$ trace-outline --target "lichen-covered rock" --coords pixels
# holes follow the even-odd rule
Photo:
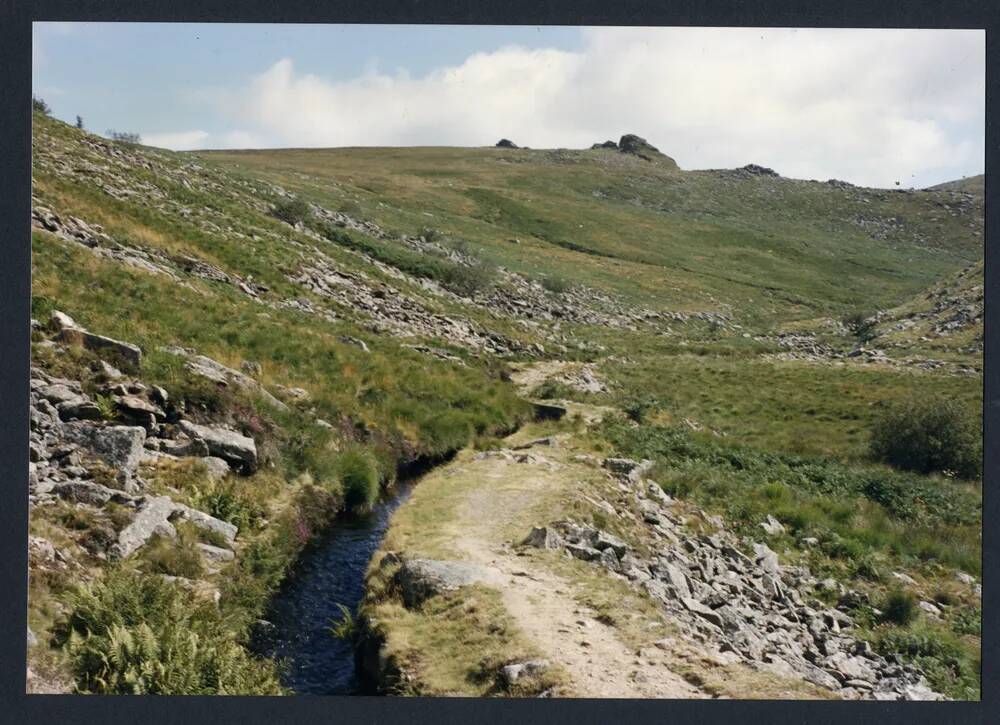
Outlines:
[[[117,542],[111,547],[109,554],[114,558],[125,558],[144,545],[155,535],[172,538],[176,537],[176,530],[169,520],[176,510],[176,506],[172,500],[167,497],[159,496],[146,497],[133,520],[119,533]]]
[[[207,426],[195,424],[189,421],[181,421],[180,427],[190,438],[203,441],[212,455],[224,459],[234,468],[244,474],[249,475],[256,471],[258,462],[256,446],[253,439],[242,435],[236,431],[219,426]]]
[[[101,460],[112,469],[130,474],[134,472],[142,459],[146,432],[142,427],[124,426],[100,426],[81,422],[65,423],[62,430],[65,439],[82,447]]]

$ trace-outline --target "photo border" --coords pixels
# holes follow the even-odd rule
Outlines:
[[[435,0],[411,0],[370,4],[304,0],[174,0],[168,4],[137,0],[8,0],[0,5],[0,68],[6,69],[6,102],[0,117],[0,153],[6,173],[0,176],[0,228],[4,257],[0,272],[0,409],[5,417],[0,430],[0,479],[6,489],[0,507],[0,591],[5,593],[7,616],[0,619],[0,722],[202,723],[352,722],[521,723],[691,722],[726,723],[737,721],[833,723],[913,723],[988,722],[990,712],[1000,711],[997,632],[997,582],[1000,577],[999,526],[983,527],[983,686],[981,702],[909,703],[809,701],[696,700],[633,700],[340,697],[198,697],[25,695],[28,503],[27,482],[30,280],[31,22],[40,21],[387,23],[505,25],[563,25],[973,28],[986,30],[986,185],[985,254],[984,441],[995,440],[1000,422],[1000,374],[991,359],[1000,327],[1000,277],[996,268],[991,211],[998,197],[990,176],[1000,152],[996,130],[997,78],[990,68],[1000,68],[996,38],[1000,6],[989,1],[877,3],[866,0],[831,0],[755,2],[690,0],[661,5],[626,0],[622,2],[510,0],[477,6]],[[1000,446],[984,445],[983,521],[999,522]]]

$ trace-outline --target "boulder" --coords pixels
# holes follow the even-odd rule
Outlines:
[[[591,150],[608,149],[617,151],[619,148],[617,143],[611,140],[608,140],[602,143],[596,143],[591,146]]]
[[[620,539],[604,531],[600,531],[597,535],[594,547],[600,551],[611,549],[618,559],[625,554],[628,549],[627,544]]]
[[[109,553],[114,558],[125,558],[143,546],[155,535],[172,538],[176,537],[176,530],[169,519],[176,509],[174,502],[167,497],[159,496],[146,497],[132,522],[125,527],[119,534],[117,543],[112,546]]]
[[[140,427],[122,426],[98,426],[81,422],[65,423],[62,428],[65,439],[82,447],[100,459],[110,467],[129,476],[135,471],[142,458],[147,431]]]
[[[682,599],[691,597],[691,593],[686,574],[677,566],[671,563],[667,563],[659,570],[662,574],[661,579],[672,586],[677,596]]]
[[[785,533],[785,528],[779,521],[769,514],[764,521],[760,525],[766,533],[773,536],[777,536]]]
[[[563,543],[561,537],[553,529],[546,527],[533,527],[531,531],[528,535],[522,542],[522,546],[530,546],[535,548],[548,549],[557,549],[561,547]]]
[[[203,441],[212,455],[224,459],[235,469],[244,474],[249,475],[255,472],[257,467],[257,452],[254,440],[231,429],[218,426],[205,426],[192,423],[188,421],[181,421],[180,425],[182,429],[190,438]]]
[[[688,610],[700,616],[716,626],[721,628],[723,625],[723,618],[714,610],[692,597],[685,597],[680,600]]]
[[[272,406],[282,411],[289,410],[285,404],[271,394],[255,380],[247,375],[226,366],[204,355],[195,354],[187,349],[174,346],[169,346],[163,350],[188,359],[184,366],[191,372],[224,387],[231,385],[258,394]]]
[[[777,554],[765,544],[758,543],[754,543],[753,547],[755,555],[754,562],[765,572],[776,576],[780,576],[780,566]]]
[[[192,457],[203,458],[209,456],[208,446],[204,440],[199,438],[191,438],[186,436],[182,438],[170,440],[162,439],[152,439],[159,441],[158,446],[158,450],[167,454],[180,457]]]
[[[187,521],[204,530],[223,537],[229,546],[232,546],[239,530],[235,525],[212,516],[196,509],[191,508],[182,504],[174,504],[175,511],[181,520]]]
[[[531,677],[540,674],[550,667],[550,662],[545,659],[536,659],[523,662],[510,664],[503,667],[500,672],[500,676],[501,684],[508,687],[514,684],[518,680],[523,677]]]
[[[80,326],[65,314],[54,311],[50,323],[58,332],[54,339],[66,344],[81,346],[100,355],[109,354],[118,361],[137,370],[141,365],[142,352],[138,346],[89,332]]]
[[[78,396],[76,399],[60,403],[56,406],[58,413],[60,419],[65,421],[80,420],[99,420],[102,416],[101,409],[92,401],[84,396]]]
[[[215,564],[225,564],[234,560],[235,555],[232,550],[203,543],[198,543],[197,547],[204,558]]]
[[[161,408],[138,396],[131,394],[115,396],[114,402],[120,414],[127,419],[141,425],[148,430],[151,422],[155,427],[155,422],[165,420],[165,414]]]
[[[488,574],[483,567],[467,562],[424,559],[405,560],[396,575],[405,606],[411,608],[434,596],[487,580]]]
[[[211,456],[207,456],[200,459],[200,462],[205,466],[207,475],[212,482],[216,482],[224,478],[231,470],[228,463],[223,459]]]
[[[84,503],[94,506],[102,506],[112,500],[119,502],[130,501],[131,497],[124,493],[93,482],[81,481],[65,481],[54,484],[51,489],[52,493],[64,499],[79,503]]]
[[[567,543],[565,547],[568,552],[574,557],[586,561],[596,561],[601,559],[601,552],[595,548],[589,546],[571,543]]]

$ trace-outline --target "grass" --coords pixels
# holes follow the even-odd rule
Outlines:
[[[365,608],[370,616],[378,621],[379,634],[385,637],[384,656],[409,675],[409,684],[399,683],[395,694],[426,696],[473,696],[502,695],[531,696],[564,684],[567,676],[556,667],[549,668],[540,676],[517,682],[515,692],[506,691],[499,680],[499,670],[507,664],[536,658],[540,655],[524,639],[505,610],[498,591],[475,584],[458,592],[440,595],[429,599],[416,611],[408,610],[392,598]],[[434,653],[449,653],[444,658]]]

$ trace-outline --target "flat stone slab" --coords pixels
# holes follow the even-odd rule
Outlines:
[[[490,572],[483,567],[469,562],[425,559],[413,559],[405,561],[395,577],[400,586],[405,606],[411,608],[434,596],[476,583],[486,583],[490,578]]]

